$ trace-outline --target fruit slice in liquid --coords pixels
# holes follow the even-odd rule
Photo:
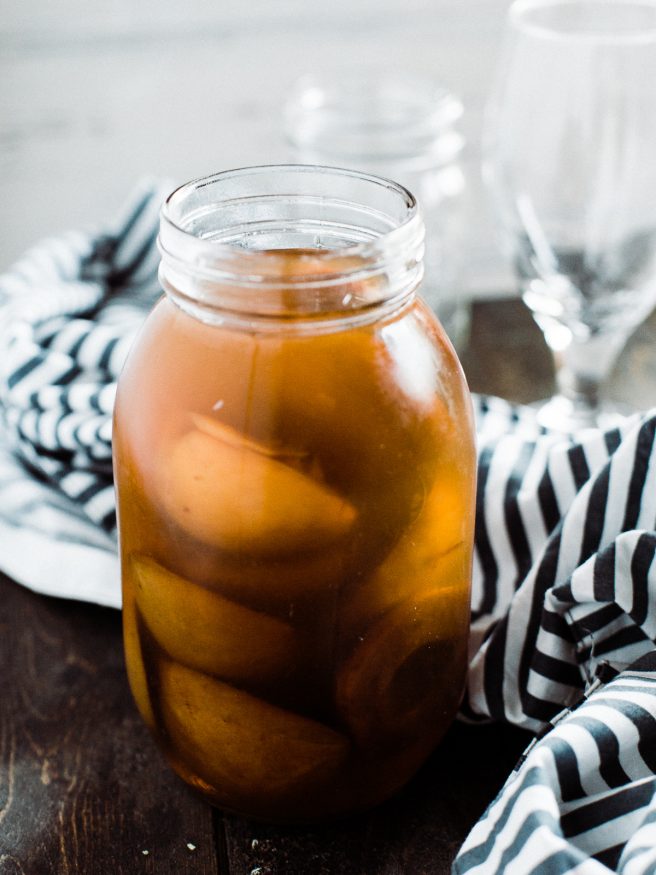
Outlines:
[[[161,473],[160,494],[167,513],[196,538],[225,550],[259,554],[290,553],[321,548],[343,536],[353,523],[356,513],[352,505],[333,491],[276,458],[254,450],[249,442],[236,446],[195,428],[181,437],[164,455],[166,463]]]
[[[149,630],[157,642],[171,658],[192,668],[238,681],[266,683],[289,672],[294,667],[297,656],[294,629],[281,620],[247,608],[180,577],[167,570],[149,558],[136,555],[131,561],[136,603]]]
[[[194,769],[201,780],[237,803],[244,799],[262,799],[269,803],[292,793],[299,793],[332,776],[348,756],[350,744],[347,738],[324,724],[276,706],[225,683],[169,661],[163,661],[160,675],[161,709],[174,752]]]

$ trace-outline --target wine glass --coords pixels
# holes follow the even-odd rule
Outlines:
[[[539,418],[543,425],[566,432],[592,425],[611,426],[617,418],[609,404],[600,400],[600,390],[630,334],[656,305],[656,0],[516,0],[508,10],[506,44],[495,87],[486,112],[483,172],[498,209],[502,231],[512,255],[524,298],[554,355],[558,393],[540,408]]]

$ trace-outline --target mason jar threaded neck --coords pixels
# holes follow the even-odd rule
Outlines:
[[[413,195],[396,182],[355,171],[311,165],[274,165],[230,170],[187,183],[174,191],[162,207],[158,243],[162,259],[160,273],[163,288],[179,305],[206,320],[249,319],[329,320],[364,315],[381,307],[394,307],[413,294],[423,275],[424,226]]]

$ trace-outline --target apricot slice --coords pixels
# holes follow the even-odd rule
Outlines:
[[[370,577],[358,584],[344,601],[341,608],[344,627],[358,635],[370,624],[403,601],[427,593],[447,589],[452,592],[463,590],[463,596],[470,591],[470,576],[471,552],[462,542],[446,553],[423,563],[412,564],[412,560],[403,561],[404,557],[399,555],[401,547],[395,549]]]
[[[231,426],[212,417],[199,414],[191,414],[191,419],[195,427],[202,432],[237,449],[245,449],[270,458],[276,458],[280,460],[307,458],[309,454],[279,445],[268,445],[242,434]]]
[[[468,588],[454,586],[408,599],[388,612],[363,635],[338,671],[336,693],[338,710],[360,746],[369,749],[399,738],[411,742],[424,732],[432,733],[438,724],[445,728],[455,715],[461,697],[464,680],[469,613]]]
[[[344,600],[343,615],[346,625],[355,628],[382,614],[413,594],[458,586],[469,592],[471,572],[471,530],[473,523],[473,488],[463,485],[453,476],[438,479],[424,503],[419,515],[404,532],[391,551],[371,576],[359,584]]]
[[[356,511],[350,503],[328,488],[292,467],[245,444],[236,446],[196,429],[182,436],[166,455],[161,478],[161,498],[168,513],[186,531],[203,541],[226,550],[267,554],[286,553],[322,548],[343,536],[354,522]]]
[[[127,675],[132,694],[138,709],[147,725],[151,730],[155,729],[156,723],[152,707],[139,636],[135,603],[133,594],[126,588],[124,591],[122,613],[123,625],[123,638]]]
[[[474,519],[474,483],[472,478],[460,476],[450,470],[438,472],[419,514],[407,532],[402,545],[415,556],[415,564],[424,565],[429,563],[437,556],[445,554],[459,543],[469,541]],[[403,557],[399,555],[398,560],[402,561]]]
[[[226,794],[239,798],[256,796],[261,799],[283,798],[288,792],[298,792],[300,787],[321,783],[339,768],[348,755],[350,746],[346,737],[321,723],[278,707],[227,684],[177,664],[166,661],[161,666],[161,702],[165,723],[176,753],[197,772],[201,779]]]
[[[198,670],[243,682],[266,682],[290,672],[295,666],[296,646],[295,633],[291,626],[281,620],[247,608],[174,574],[147,557],[135,556],[131,561],[136,602],[144,620],[154,638],[172,659]]]
[[[189,555],[175,557],[175,570],[181,574],[192,577],[209,588],[220,592],[230,599],[246,603],[255,609],[278,614],[286,614],[297,600],[315,597],[323,592],[329,592],[338,589],[348,572],[349,560],[345,544],[340,544],[323,551],[293,556],[271,557],[232,557],[212,551],[205,555],[198,551]]]

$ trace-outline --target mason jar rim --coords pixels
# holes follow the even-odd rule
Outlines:
[[[391,73],[387,70],[370,67],[349,68],[329,77],[316,74],[307,74],[299,78],[293,85],[284,107],[285,135],[292,148],[317,157],[319,164],[324,157],[328,162],[353,160],[357,168],[363,160],[383,166],[391,161],[400,164],[425,160],[431,166],[440,166],[455,161],[464,146],[464,139],[455,126],[464,111],[458,96],[430,77],[407,73]]]
[[[396,308],[414,292],[423,276],[424,224],[415,197],[395,181],[354,170],[317,165],[279,164],[237,168],[194,180],[174,189],[161,208],[158,246],[161,254],[160,277],[163,288],[182,306],[211,318],[257,320],[286,317],[292,294],[294,318],[365,318],[379,307]],[[289,253],[300,254],[289,270]]]
[[[355,179],[395,192],[405,205],[405,218],[385,232],[368,240],[334,248],[316,248],[311,254],[326,268],[332,260],[336,263],[347,257],[355,257],[369,263],[369,269],[374,270],[380,267],[380,263],[394,258],[399,249],[423,243],[424,230],[421,215],[414,195],[402,185],[388,178],[350,169],[322,165],[289,163],[285,164],[255,165],[221,171],[210,175],[196,178],[179,186],[167,197],[160,211],[160,232],[157,243],[163,257],[176,259],[176,245],[185,246],[188,256],[202,258],[203,254],[212,261],[197,262],[196,267],[210,279],[212,274],[218,279],[225,279],[228,274],[236,281],[266,283],[268,278],[261,272],[263,263],[262,250],[245,248],[213,239],[200,237],[189,230],[189,221],[183,222],[173,216],[173,208],[177,201],[181,202],[185,196],[204,187],[241,177],[283,173],[305,174],[318,173]],[[313,281],[302,274],[285,280],[286,285],[290,281],[295,284]],[[322,271],[320,282],[323,286],[330,282],[330,271]],[[336,282],[344,279],[344,269],[335,269]],[[301,197],[292,193],[271,195],[275,197]]]

